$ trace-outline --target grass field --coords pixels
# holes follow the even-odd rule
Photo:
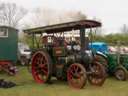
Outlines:
[[[122,82],[123,81],[118,81],[113,78],[108,78],[105,83],[102,87],[99,87],[93,86],[88,83],[87,84],[84,88],[84,89],[79,90],[73,89],[68,86],[67,82],[63,82],[55,80],[53,80],[53,84],[50,85],[46,84],[39,84],[35,83],[33,79],[32,78],[31,74],[26,70],[28,69],[24,67],[20,67],[19,69],[19,73],[15,76],[9,76],[6,74],[0,74],[0,78],[3,78],[7,80],[10,80],[16,83],[17,85],[17,86],[12,88],[6,89],[0,88],[0,96],[128,96],[128,81]]]

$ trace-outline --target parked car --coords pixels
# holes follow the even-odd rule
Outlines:
[[[27,44],[19,42],[18,45],[18,61],[19,61],[21,65],[27,65],[28,64],[30,59],[31,53],[29,46]]]

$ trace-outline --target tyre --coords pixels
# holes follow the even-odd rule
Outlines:
[[[90,84],[98,86],[102,86],[104,84],[106,77],[106,72],[104,66],[98,62],[93,62],[93,64],[91,66],[91,74],[88,75],[88,80]]]
[[[128,79],[128,71],[123,67],[120,67],[116,68],[116,69],[114,74],[117,80],[124,81]]]
[[[86,71],[83,65],[78,63],[73,63],[75,64],[71,64],[68,69],[67,74],[67,78],[69,86],[74,87],[72,88],[80,89],[84,87],[87,81]]]
[[[51,77],[52,71],[52,64],[51,59],[47,52],[42,51],[38,51],[33,54],[31,64],[32,62],[31,66],[32,64],[31,70],[32,68],[32,75],[34,79],[37,83],[45,83],[49,82]]]

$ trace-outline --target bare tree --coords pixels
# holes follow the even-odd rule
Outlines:
[[[25,8],[19,7],[14,3],[1,3],[0,6],[0,24],[5,25],[7,25],[13,27],[17,27],[18,24],[21,19],[26,15],[27,11],[28,10],[23,9]]]

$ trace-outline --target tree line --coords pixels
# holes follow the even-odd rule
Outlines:
[[[98,36],[93,36],[92,40],[93,38],[93,42],[94,41],[106,42],[107,43],[110,45],[117,45],[118,40],[121,44],[122,45],[128,46],[128,34],[122,34],[124,33],[120,34],[122,33],[118,33],[116,34],[111,34],[103,36],[97,35]]]

